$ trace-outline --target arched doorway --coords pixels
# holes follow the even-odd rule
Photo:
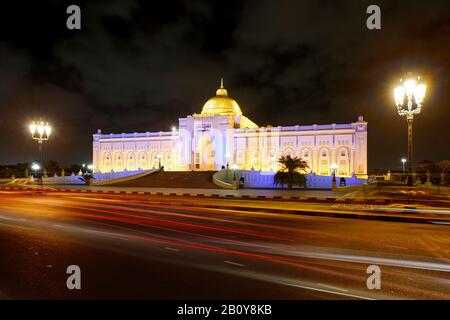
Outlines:
[[[195,149],[194,156],[194,170],[205,171],[210,171],[214,170],[214,164],[215,160],[214,153],[210,136],[203,133],[198,139]]]

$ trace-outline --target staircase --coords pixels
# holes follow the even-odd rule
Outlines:
[[[124,182],[110,184],[111,186],[134,187],[149,187],[172,188],[198,188],[215,189],[219,188],[213,183],[213,175],[216,171],[185,171],[181,172],[177,171],[171,171],[167,172],[156,172],[147,176]]]

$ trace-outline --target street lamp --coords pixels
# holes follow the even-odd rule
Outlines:
[[[48,140],[52,132],[52,127],[47,123],[42,122],[44,121],[39,121],[37,122],[33,121],[29,126],[29,130],[31,134],[33,140],[35,140],[38,142],[39,152],[39,161],[41,164],[42,160],[42,148],[43,142]]]
[[[90,164],[87,166],[87,169],[93,173],[96,167],[94,166],[96,165]]]
[[[33,121],[29,126],[29,129],[33,139],[37,141],[39,146],[40,158],[40,162],[42,159],[42,146],[43,142],[48,140],[52,132],[52,128],[49,124],[42,121],[37,122]]]
[[[40,168],[39,164],[35,163],[32,163],[31,168],[35,173],[35,177],[37,175],[37,171],[41,169]]]
[[[402,164],[402,172],[403,170],[402,176],[402,180],[403,178],[403,177],[405,174],[405,165],[407,161],[407,160],[406,158],[402,158],[401,160]]]
[[[421,77],[404,79],[400,80],[401,85],[394,89],[395,102],[397,106],[397,111],[400,116],[406,116],[408,128],[408,154],[407,159],[408,181],[408,185],[412,185],[412,180],[410,176],[413,166],[413,123],[414,115],[418,115],[421,111],[422,106],[426,93],[426,85],[421,82]]]

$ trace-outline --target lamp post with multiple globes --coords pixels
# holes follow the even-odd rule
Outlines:
[[[52,132],[52,127],[47,123],[42,122],[44,121],[40,121],[36,122],[34,121],[29,125],[29,129],[33,140],[37,141],[39,149],[39,164],[43,165],[42,164],[42,148],[43,142],[49,140],[49,138]]]
[[[421,77],[417,77],[415,78],[401,79],[400,84],[394,91],[395,102],[397,106],[398,115],[406,117],[408,129],[408,154],[406,164],[407,164],[408,180],[408,185],[411,186],[413,182],[411,178],[411,175],[413,167],[413,124],[414,116],[420,114],[426,91],[426,85],[421,82]]]

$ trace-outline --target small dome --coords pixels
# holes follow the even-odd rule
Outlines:
[[[223,85],[223,80],[222,78],[220,88],[216,92],[216,96],[208,100],[203,107],[201,114],[204,115],[225,115],[238,116],[242,115],[240,107],[236,101],[229,96],[227,91]]]

